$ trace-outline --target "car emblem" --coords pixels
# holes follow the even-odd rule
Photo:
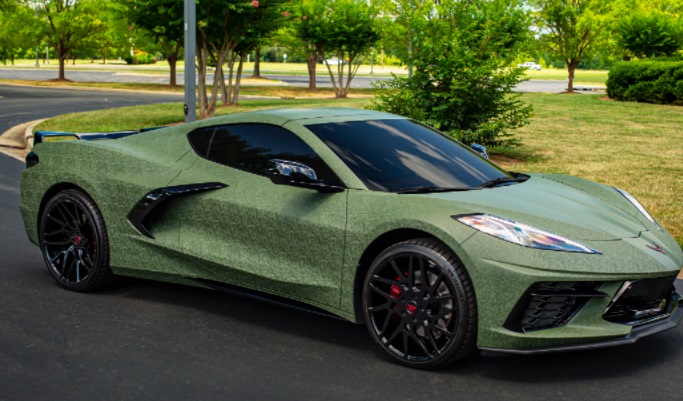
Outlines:
[[[660,246],[655,243],[651,244],[653,245],[647,245],[647,247],[653,250],[661,253],[665,255],[666,255],[666,253]]]

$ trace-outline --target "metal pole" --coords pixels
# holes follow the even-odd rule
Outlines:
[[[196,46],[196,5],[195,0],[184,0],[184,11],[185,33],[184,41],[185,61],[184,81],[185,97],[184,111],[186,123],[196,121],[196,103],[197,99],[196,90],[196,72],[195,68]]]
[[[46,58],[45,62],[46,64],[50,64],[49,61],[49,44],[46,43]],[[49,20],[47,16],[46,17],[46,22],[50,21]]]
[[[374,74],[374,69],[373,71],[374,65],[374,48],[371,52],[370,68],[371,66],[370,74]]]

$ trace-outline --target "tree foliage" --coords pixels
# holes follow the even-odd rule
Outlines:
[[[683,47],[683,24],[679,19],[654,12],[647,14],[635,14],[620,19],[616,27],[619,45],[635,56],[641,58],[649,58],[661,56],[672,56],[675,52]]]
[[[531,109],[521,101],[518,94],[511,94],[511,90],[520,80],[524,70],[516,68],[508,68],[526,37],[528,29],[528,19],[525,12],[517,2],[502,0],[474,0],[470,2],[461,2],[456,0],[426,1],[421,11],[421,18],[414,18],[410,28],[415,32],[412,51],[407,61],[414,66],[415,72],[411,78],[394,76],[393,80],[379,83],[377,96],[374,101],[374,108],[410,117],[428,124],[464,142],[476,142],[490,146],[513,145],[518,143],[509,130],[528,124]]]
[[[306,44],[315,48],[319,56],[325,61],[335,93],[336,97],[341,98],[346,97],[349,91],[351,82],[370,47],[380,38],[375,25],[375,12],[364,0],[312,0],[301,10],[305,13],[297,17],[296,31],[298,37]],[[331,66],[327,61],[330,57],[335,57],[343,62]]]
[[[7,3],[5,8],[0,10],[0,61],[5,65],[8,61],[13,63],[15,59],[21,56],[29,48],[33,47],[35,40],[33,33],[33,27],[36,22],[34,15],[34,11],[27,7],[23,6],[10,7]]]

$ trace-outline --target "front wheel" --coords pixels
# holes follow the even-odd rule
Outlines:
[[[91,198],[81,190],[69,189],[61,192],[52,197],[46,205],[41,216],[39,231],[39,242],[48,269],[53,276],[61,285],[70,290],[77,291],[85,291],[97,289],[107,284],[113,275],[109,266],[109,252],[107,231],[101,213]]]
[[[366,276],[363,289],[363,305],[366,325],[374,341],[395,361],[413,368],[432,368],[441,367],[463,358],[472,352],[476,345],[477,314],[475,295],[470,279],[461,262],[445,245],[435,239],[419,239],[399,243],[383,251],[373,262]]]

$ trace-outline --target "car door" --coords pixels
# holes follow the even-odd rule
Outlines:
[[[199,157],[192,167],[182,172],[172,185],[182,185],[204,182],[222,182],[228,186],[187,198],[179,207],[183,208],[180,236],[180,245],[184,252],[196,258],[197,277],[237,285],[322,305],[337,307],[339,303],[343,257],[347,196],[346,191],[334,193],[321,193],[311,189],[275,184],[268,178],[269,160],[282,159],[304,163],[315,170],[319,178],[330,184],[342,185],[340,180],[316,153],[297,135],[280,126],[263,124],[234,124],[200,129],[187,135]]]

